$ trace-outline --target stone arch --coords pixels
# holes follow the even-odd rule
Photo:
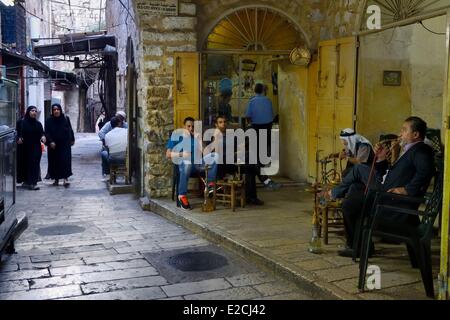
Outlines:
[[[251,9],[256,8],[267,9],[278,14],[283,17],[287,19],[302,35],[305,41],[308,48],[311,48],[312,42],[310,37],[305,31],[303,27],[298,23],[296,19],[287,13],[275,7],[267,5],[259,4],[250,5],[244,5],[232,8],[225,11],[219,16],[217,17],[203,29],[207,31],[200,35],[199,48],[202,51],[204,47],[209,35],[219,23],[229,15],[244,9]]]

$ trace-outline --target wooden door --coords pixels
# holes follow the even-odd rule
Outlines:
[[[174,58],[175,62],[174,67],[175,79],[174,88],[174,128],[181,128],[183,125],[183,120],[187,117],[192,117],[197,120],[199,119],[199,60],[200,62],[199,54],[195,52],[190,52],[188,53],[175,53]]]
[[[345,128],[354,128],[354,124],[356,83],[356,59],[357,55],[356,40],[354,37],[324,41],[319,43],[319,60],[317,64],[317,78],[310,79],[317,82],[310,87],[310,94],[315,86],[316,98],[310,99],[310,103],[316,101],[316,111],[311,110],[315,115],[316,119],[309,118],[309,174],[315,177],[316,163],[316,153],[319,153],[319,159],[331,154],[339,152],[343,147],[339,138],[340,131]],[[313,63],[309,70],[314,70],[315,66]],[[310,109],[315,108],[311,104]]]

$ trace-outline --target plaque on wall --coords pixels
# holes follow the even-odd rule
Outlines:
[[[159,15],[174,16],[178,16],[178,0],[137,0],[137,9],[140,14]]]

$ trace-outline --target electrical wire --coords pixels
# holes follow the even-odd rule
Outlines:
[[[75,28],[70,28],[65,26],[59,25],[55,23],[48,21],[37,15],[29,11],[25,8],[24,8],[27,13],[39,19],[39,20],[48,24],[59,28],[64,29],[70,32],[70,31],[77,32],[86,32],[86,29],[93,26],[95,25],[93,25],[88,26],[83,30]],[[54,2],[56,1],[52,1],[50,2]],[[66,5],[68,5],[67,2]],[[58,1],[57,3],[59,3]]]
[[[423,21],[418,22],[420,23],[420,26],[421,24],[423,28],[432,33],[438,35],[446,35],[446,33],[440,33],[433,31],[426,27],[423,23]]]
[[[59,28],[68,30],[69,31],[76,31],[75,29],[71,29],[67,27],[56,24],[52,22],[48,21],[37,15],[29,11],[25,8],[24,8],[27,13],[39,19],[43,22],[49,23],[48,24]]]
[[[123,4],[122,0],[118,0],[121,5],[126,9],[128,14],[127,15],[127,19],[129,15],[132,19],[135,24],[136,22],[134,18],[129,9],[129,7],[126,7],[124,3]]]
[[[81,6],[72,4],[72,7],[77,8],[89,10],[100,10],[100,11],[105,9],[105,8],[100,6],[100,8],[94,8]],[[64,2],[53,0],[48,0],[46,1],[58,4],[65,5],[67,6],[68,4]]]

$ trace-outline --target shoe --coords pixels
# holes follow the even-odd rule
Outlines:
[[[64,187],[67,188],[71,185],[70,184],[68,181],[65,181],[63,184]]]
[[[178,202],[181,208],[185,210],[192,210],[192,207],[190,205],[188,200],[186,196],[179,196]]]
[[[31,185],[27,188],[29,188],[29,190],[40,190],[40,188],[36,185]]]
[[[347,246],[346,247],[346,248],[342,250],[338,251],[338,255],[342,257],[346,257],[351,258],[353,257],[353,252],[354,252],[352,248]],[[371,258],[373,256],[374,252],[374,246],[372,245],[369,251],[369,258]],[[356,257],[359,258],[359,255]]]
[[[24,184],[23,182],[21,186],[24,188],[29,188],[29,185],[28,184],[24,182]]]
[[[271,180],[268,184],[265,185],[265,187],[267,190],[274,191],[279,190],[281,188],[281,184],[279,184]]]
[[[208,196],[209,198],[213,198],[214,193],[215,183],[211,182],[213,183],[209,183],[208,186]]]
[[[55,182],[51,185],[55,186],[58,186],[59,184],[59,180],[55,180]]]
[[[256,198],[254,199],[247,199],[246,203],[249,204],[253,205],[260,206],[264,205],[264,202],[261,200]]]
[[[342,257],[346,257],[351,258],[353,257],[353,249],[348,247],[345,248],[345,249],[338,251],[338,255]]]

